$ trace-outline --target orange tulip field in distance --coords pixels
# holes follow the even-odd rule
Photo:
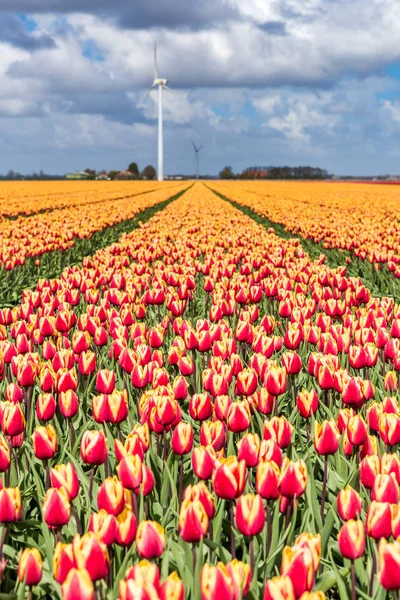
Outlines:
[[[29,182],[0,183],[0,473],[0,600],[47,598],[69,600],[382,600],[400,597],[400,191],[400,186],[321,182],[221,181]]]

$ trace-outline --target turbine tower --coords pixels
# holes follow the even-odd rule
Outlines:
[[[203,146],[196,147],[196,146],[192,140],[192,144],[194,149],[195,154],[194,156],[196,163],[196,179],[199,179],[199,153]]]
[[[163,90],[172,92],[171,88],[168,87],[168,80],[159,77],[158,73],[157,52],[157,46],[155,43],[154,48],[154,81],[140,102],[138,106],[141,106],[147,97],[152,91],[158,87],[158,166],[157,173],[159,181],[163,181]]]

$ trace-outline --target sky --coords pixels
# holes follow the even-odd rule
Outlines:
[[[174,93],[165,93],[164,118],[164,172],[192,174],[195,170],[192,143],[203,146],[200,155],[200,172],[215,175],[227,164],[237,173],[252,165],[313,165],[341,175],[400,174],[400,45],[398,39],[400,3],[396,0],[181,0],[0,0],[0,174],[12,169],[28,174],[42,169],[47,173],[63,173],[86,168],[124,169],[134,160],[142,167],[157,163],[157,94],[153,92],[140,107],[138,103],[153,80],[153,46],[157,42],[159,75],[168,79]]]

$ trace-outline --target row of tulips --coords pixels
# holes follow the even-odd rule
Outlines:
[[[400,192],[396,186],[380,186],[365,184],[298,182],[224,182],[212,183],[212,188],[230,199],[250,208],[271,221],[282,225],[293,234],[312,239],[326,249],[339,249],[347,251],[357,258],[371,262],[378,268],[384,263],[396,277],[400,277],[400,249],[399,244],[400,228],[397,218],[398,205]]]
[[[15,182],[2,182],[0,194],[0,213],[3,218],[14,218],[20,216],[28,216],[40,213],[80,206],[91,203],[98,203],[149,192],[163,186],[157,182],[147,181],[139,181],[131,182],[121,181],[111,184],[95,181],[21,181]]]
[[[395,452],[399,440],[400,414],[397,402],[399,355],[399,308],[391,298],[375,299],[360,280],[346,276],[346,268],[329,269],[321,258],[313,263],[296,240],[283,240],[214,195],[198,183],[137,230],[83,261],[82,267],[66,268],[59,279],[39,280],[35,290],[26,290],[18,307],[0,310],[1,387],[4,399],[0,405],[0,471],[4,473],[0,499],[1,545],[3,590],[67,598],[215,598],[322,599],[326,597],[368,597],[400,589],[397,571],[392,566],[400,562],[398,535],[400,463]]]
[[[40,257],[44,254],[73,247],[75,240],[89,238],[96,232],[131,218],[148,208],[164,201],[187,186],[172,184],[138,195],[134,185],[118,192],[107,186],[107,182],[98,184],[104,188],[98,190],[96,202],[84,197],[69,206],[66,193],[65,203],[67,207],[51,211],[51,219],[47,212],[40,212],[26,217],[22,216],[12,220],[7,219],[2,221],[0,232],[0,266],[8,271],[25,264],[27,259],[35,258],[40,265]]]

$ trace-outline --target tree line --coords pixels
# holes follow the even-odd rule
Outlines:
[[[240,173],[235,174],[230,166],[226,166],[220,171],[219,175],[221,179],[305,179],[325,179],[329,178],[329,174],[327,170],[315,167],[307,166],[290,167],[286,166],[280,167],[272,166],[260,171],[260,170],[249,168]]]

